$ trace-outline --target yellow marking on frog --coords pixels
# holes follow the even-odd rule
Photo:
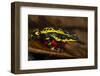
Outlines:
[[[66,39],[68,38],[64,39],[61,39],[57,37],[54,36],[54,39],[57,41],[68,42],[74,42],[78,40],[70,39]]]
[[[36,35],[39,35],[39,32],[35,32]]]
[[[76,41],[78,40],[70,39],[65,41],[67,41],[74,42],[72,41]]]
[[[65,41],[69,44],[73,44],[71,43],[78,41],[76,40],[70,40],[72,39]]]
[[[32,33],[31,36],[32,37],[33,37]]]
[[[57,37],[55,37],[56,42],[57,41],[61,41],[61,39]]]
[[[46,38],[46,40],[49,40],[51,38]]]
[[[47,28],[45,28],[40,32],[43,34],[44,34],[48,33],[53,32],[61,34],[65,34],[64,31],[60,30],[54,30],[56,29],[45,27]]]

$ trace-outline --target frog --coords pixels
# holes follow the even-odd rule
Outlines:
[[[64,45],[69,42],[77,42],[79,39],[78,35],[75,33],[74,34],[67,31],[67,32],[64,30],[60,28],[57,29],[56,27],[56,29],[52,27],[44,27],[44,28],[40,30],[38,29],[33,30],[31,34],[31,38],[34,40],[38,40],[42,42],[42,44],[43,42],[46,47],[52,49],[50,50],[55,50],[59,51],[64,50]]]

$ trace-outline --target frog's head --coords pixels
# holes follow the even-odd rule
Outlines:
[[[34,39],[38,38],[40,34],[40,33],[39,29],[34,29],[36,30],[32,30],[31,34],[31,38]]]

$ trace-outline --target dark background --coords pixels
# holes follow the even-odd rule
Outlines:
[[[88,27],[88,18],[86,17],[71,17],[55,16],[50,16],[34,15],[28,15],[28,48],[29,48],[28,52],[29,58],[27,59],[32,60],[40,60],[55,59],[66,59],[81,58],[87,58],[88,56],[88,46],[86,45],[88,45],[87,41],[88,42],[87,34],[88,30],[87,31]],[[47,26],[51,27],[49,26],[53,27],[58,28],[58,27],[63,29],[63,30],[71,32],[75,32],[78,36],[80,40],[79,42],[68,44],[65,45],[66,50],[63,52],[59,52],[61,53],[54,51],[52,51],[47,48],[43,47],[43,44],[33,41],[30,37],[30,35],[32,31],[32,29],[37,29],[35,28],[42,29],[45,27],[49,27]]]

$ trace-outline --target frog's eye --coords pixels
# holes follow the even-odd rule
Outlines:
[[[39,32],[35,32],[35,35],[39,35]]]

